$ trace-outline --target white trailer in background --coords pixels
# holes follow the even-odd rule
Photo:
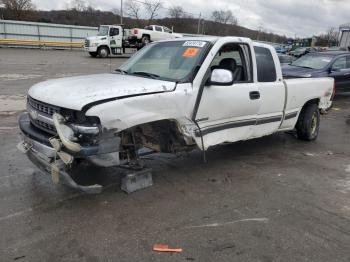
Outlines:
[[[340,34],[340,38],[339,43],[340,47],[348,49],[350,52],[350,23],[346,24],[344,24],[339,27]]]

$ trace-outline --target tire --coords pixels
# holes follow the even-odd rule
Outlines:
[[[151,41],[150,42],[150,37],[146,35],[142,37],[141,42],[145,45],[149,44]]]
[[[296,127],[298,139],[304,140],[307,141],[312,141],[317,139],[319,131],[320,117],[320,113],[318,107],[318,105],[314,103],[305,106],[302,110],[299,117]]]
[[[109,49],[106,47],[100,47],[97,52],[100,58],[107,58],[109,55]]]
[[[97,56],[97,52],[89,52],[90,56],[92,57],[96,57]]]

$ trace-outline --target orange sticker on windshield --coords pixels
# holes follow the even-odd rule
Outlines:
[[[190,47],[188,48],[184,51],[184,52],[182,56],[185,57],[189,57],[187,58],[194,57],[197,55],[197,54],[199,50],[199,48],[196,48]]]

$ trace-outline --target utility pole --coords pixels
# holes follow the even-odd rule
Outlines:
[[[123,22],[123,0],[120,0],[120,23],[122,26]]]
[[[197,34],[201,33],[200,32],[200,26],[201,16],[201,12],[199,15],[198,23]]]

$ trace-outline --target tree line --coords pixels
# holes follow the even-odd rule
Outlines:
[[[228,35],[246,37],[256,40],[283,43],[287,42],[287,37],[268,32],[262,29],[256,30],[249,29],[239,25],[239,21],[231,10],[215,10],[211,13],[211,17],[204,18],[186,11],[180,6],[165,7],[162,0],[125,0],[123,8],[123,16],[122,20],[124,25],[129,28],[136,27],[143,27],[152,23],[166,26],[180,33],[213,35],[224,36]],[[87,26],[98,26],[101,24],[119,24],[121,20],[121,10],[115,9],[108,11],[97,10],[84,0],[73,0],[68,4],[64,10],[55,10],[47,11],[37,10],[31,0],[0,0],[0,18],[10,20],[19,20],[63,24],[69,24]],[[162,18],[159,17],[162,10]]]

